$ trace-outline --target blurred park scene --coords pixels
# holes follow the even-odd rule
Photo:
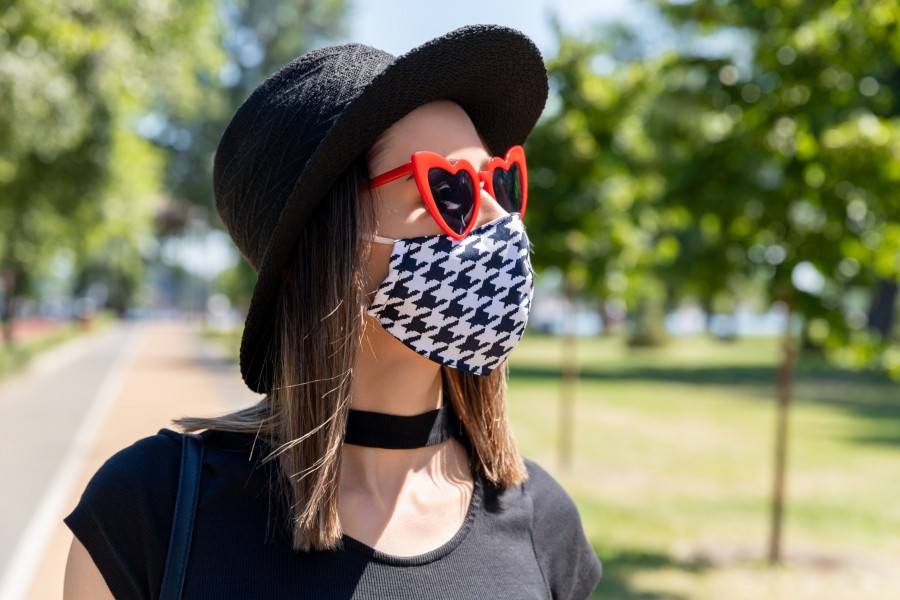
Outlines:
[[[574,497],[605,573],[593,598],[899,598],[900,583],[900,173],[900,5],[894,0],[635,0],[619,2],[618,17],[566,20],[567,2],[540,14],[550,40],[540,42],[552,88],[544,113],[525,145],[530,172],[527,225],[539,278],[529,329],[510,361],[509,411],[521,452],[547,467]],[[0,9],[0,405],[8,429],[54,428],[48,416],[15,395],[57,367],[41,358],[67,352],[57,365],[77,365],[79,348],[108,344],[97,357],[131,356],[116,331],[176,323],[182,330],[147,329],[141,340],[175,344],[185,363],[147,367],[147,383],[187,364],[218,382],[189,389],[229,396],[215,407],[250,401],[236,365],[243,318],[256,275],[231,244],[214,209],[211,160],[224,127],[249,92],[280,66],[315,46],[354,41],[351,24],[364,2],[294,0],[6,0]],[[0,600],[47,597],[37,582],[49,568],[17,558],[31,514],[23,507],[0,538]],[[127,422],[149,436],[193,408],[187,395],[173,413]],[[64,443],[45,460],[48,480],[69,450]],[[482,20],[483,12],[445,9],[461,24]],[[427,3],[408,2],[409,19],[428,19]],[[65,414],[73,430],[88,409]],[[9,456],[3,459],[4,477],[19,465]],[[512,18],[493,21],[531,32]],[[454,28],[450,20],[421,41]],[[34,501],[37,505],[44,489],[34,481]]]

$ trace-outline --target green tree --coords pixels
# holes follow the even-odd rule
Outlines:
[[[295,57],[317,46],[332,42],[345,34],[346,0],[293,1],[283,0],[226,0],[218,4],[223,29],[219,42],[226,59],[217,72],[201,80],[204,100],[202,112],[187,115],[156,113],[147,122],[147,136],[167,152],[166,186],[174,203],[183,207],[169,210],[198,210],[213,227],[223,228],[214,207],[212,188],[213,157],[221,135],[236,109],[265,78]],[[233,273],[224,276],[222,289],[238,306],[246,306],[255,283],[255,274],[249,264],[242,259],[232,269]],[[168,221],[158,223],[157,234],[164,238],[184,235],[184,220],[180,228]]]
[[[2,313],[5,336],[9,341],[17,297],[32,292],[30,284],[42,274],[52,256],[63,250],[73,252],[79,272],[115,247],[119,270],[127,268],[129,279],[140,273],[142,262],[135,259],[148,232],[149,207],[159,193],[163,165],[160,152],[135,132],[134,118],[160,105],[185,116],[200,110],[202,98],[195,74],[216,69],[220,60],[217,47],[215,9],[212,0],[194,0],[148,3],[74,2],[59,5],[48,0],[19,0],[7,3],[0,17],[0,136],[5,141],[0,150],[0,269],[4,274]]]
[[[843,302],[854,288],[872,290],[881,281],[898,281],[900,272],[896,240],[900,206],[896,191],[900,170],[896,169],[900,99],[897,94],[900,53],[895,32],[900,11],[894,2],[873,0],[866,2],[759,2],[699,3],[664,7],[669,19],[697,35],[726,31],[750,40],[753,55],[748,65],[735,65],[728,58],[679,57],[665,71],[672,82],[694,80],[695,86],[668,85],[657,106],[683,106],[682,115],[666,119],[664,110],[647,126],[655,140],[684,140],[693,150],[685,160],[661,161],[672,201],[682,203],[693,215],[706,239],[692,252],[683,252],[678,262],[697,265],[699,256],[707,256],[721,273],[740,272],[766,279],[770,298],[782,300],[804,318],[809,341],[826,345],[833,357],[876,369],[890,367],[879,360],[894,341],[887,334],[876,340],[866,328],[865,313]],[[865,348],[876,342],[882,352],[846,352],[857,342]]]
[[[739,66],[726,59],[691,56],[672,61],[668,76],[686,78],[693,73],[695,87],[669,86],[658,102],[663,107],[678,98],[695,121],[682,127],[679,119],[658,121],[653,137],[689,139],[697,156],[681,163],[666,162],[673,200],[683,202],[698,223],[709,222],[712,235],[681,259],[692,265],[701,252],[727,257],[722,271],[752,273],[765,279],[768,298],[783,301],[788,313],[803,315],[807,341],[824,344],[833,358],[899,374],[898,341],[889,330],[866,330],[865,312],[844,302],[856,288],[874,289],[878,283],[900,281],[900,200],[896,193],[900,170],[896,168],[900,134],[897,88],[900,53],[896,32],[900,9],[893,1],[836,2],[755,0],[661,5],[672,23],[695,34],[725,33],[750,40],[750,62]],[[770,561],[780,561],[788,413],[795,346],[788,328],[778,378],[779,402]]]
[[[311,48],[329,42],[345,34],[346,0],[295,1],[281,0],[224,0],[218,4],[223,28],[219,41],[226,60],[217,72],[203,79],[203,111],[182,119],[180,114],[158,114],[150,129],[150,139],[171,152],[167,170],[167,187],[176,200],[204,207],[212,218],[214,211],[211,187],[213,157],[222,133],[237,107],[245,100],[257,85],[282,65]]]
[[[531,165],[528,212],[529,234],[538,249],[532,259],[538,272],[552,267],[563,272],[565,293],[571,297],[583,295],[604,300],[617,299],[632,307],[650,307],[663,301],[661,282],[656,275],[656,265],[673,259],[673,239],[663,233],[661,226],[682,221],[686,216],[678,211],[669,211],[661,204],[665,181],[645,163],[653,155],[653,143],[640,128],[640,114],[658,91],[654,64],[634,61],[628,32],[618,28],[602,35],[603,43],[566,36],[557,28],[559,52],[548,60],[551,92],[550,108],[529,137],[528,150]],[[618,61],[621,66],[609,74],[598,74],[593,67],[599,57]],[[638,318],[637,329],[656,330],[652,342],[659,342],[660,324],[646,326]],[[611,57],[625,47],[625,56]]]
[[[661,306],[665,293],[655,266],[673,259],[673,239],[662,233],[659,225],[685,217],[661,205],[664,181],[644,163],[652,153],[652,142],[640,132],[638,116],[658,91],[653,64],[636,61],[634,40],[626,29],[616,28],[601,36],[602,42],[567,36],[555,25],[560,50],[547,61],[551,90],[550,107],[528,139],[528,153],[530,162],[528,217],[529,235],[536,248],[532,261],[539,273],[555,268],[562,273],[562,291],[570,303],[582,296],[599,300],[600,304],[617,301],[634,309],[635,319],[629,338],[633,344],[660,344],[664,338]],[[571,461],[578,343],[572,324],[561,347],[564,354],[560,406],[560,462],[565,465]],[[594,69],[598,57],[620,62],[621,67],[606,75]],[[604,331],[610,330],[610,322],[604,321]]]
[[[552,201],[533,237],[542,237],[536,260],[582,276],[596,293],[609,295],[611,281],[635,282],[635,290],[660,283],[670,307],[687,295],[697,297],[709,309],[718,297],[736,297],[751,284],[761,290],[767,304],[778,300],[790,317],[801,316],[807,343],[824,346],[830,359],[900,375],[900,340],[890,328],[866,329],[866,312],[851,301],[855,294],[900,281],[900,197],[897,193],[900,139],[897,24],[900,10],[892,0],[852,2],[750,0],[710,1],[658,3],[681,42],[671,51],[649,57],[627,42],[631,56],[623,59],[604,47],[581,43],[578,55],[572,56],[565,41],[549,66],[561,101],[539,128],[533,163],[551,165],[556,181],[536,173],[534,191],[538,206]],[[779,560],[787,419],[796,344],[788,327],[777,377],[779,405],[771,559]],[[731,51],[712,53],[700,42],[713,35]],[[601,76],[595,68],[601,58],[614,65]],[[610,278],[623,260],[628,272],[624,278]],[[639,310],[639,296],[627,295],[630,310]]]

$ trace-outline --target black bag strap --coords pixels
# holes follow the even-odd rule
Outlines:
[[[201,435],[188,433],[183,435],[180,475],[170,538],[160,595],[160,600],[179,600],[181,597],[190,548],[200,482],[203,459],[203,444]]]

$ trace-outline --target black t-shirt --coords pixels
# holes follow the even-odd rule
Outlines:
[[[465,523],[452,539],[433,551],[413,557],[389,556],[345,535],[340,549],[297,553],[291,548],[289,527],[270,494],[273,463],[259,465],[266,448],[247,434],[205,431],[201,487],[183,594],[186,599],[407,599],[585,599],[600,580],[601,565],[584,534],[576,506],[557,482],[535,463],[526,460],[529,478],[523,485],[499,490],[477,476]],[[110,458],[92,478],[75,509],[64,521],[87,549],[116,599],[157,599],[162,580],[178,482],[181,451],[180,434],[164,428],[155,436],[144,438]]]

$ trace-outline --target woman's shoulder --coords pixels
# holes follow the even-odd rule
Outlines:
[[[566,490],[550,473],[535,461],[522,457],[527,475],[522,484],[506,487],[495,487],[482,475],[482,482],[486,490],[488,505],[494,503],[509,509],[516,506],[531,513],[533,519],[556,518],[579,519],[577,506]]]
[[[163,427],[157,434],[139,439],[114,454],[92,475],[77,504],[64,521],[87,550],[115,597],[142,598],[155,597],[161,584],[181,472],[183,437],[187,435]],[[203,442],[204,481],[207,487],[231,483],[236,490],[243,490],[246,483],[245,469],[252,468],[246,459],[254,447],[254,436],[207,429],[199,435]],[[223,473],[230,477],[226,483],[222,481]]]
[[[137,440],[113,454],[104,464],[100,470],[125,471],[135,467],[140,468],[168,466],[171,461],[180,458],[182,433],[166,428],[162,428],[155,434]]]
[[[155,497],[164,496],[164,492],[170,488],[175,489],[179,473],[181,449],[181,434],[168,429],[161,429],[156,435],[145,437],[118,451],[105,461],[101,467],[94,473],[85,490],[85,494],[88,499],[113,499],[109,494],[115,494],[117,500],[124,500],[145,490],[152,490]]]
[[[76,506],[63,521],[86,549],[115,597],[150,597],[160,584],[163,565],[162,559],[166,554],[180,470],[181,434],[163,428],[155,435],[140,439],[113,454],[91,477]]]
[[[157,434],[139,439],[128,446],[117,451],[104,462],[90,478],[74,511],[65,521],[78,534],[74,527],[90,521],[103,521],[104,525],[112,526],[120,519],[124,522],[134,522],[134,519],[124,519],[125,515],[136,509],[143,511],[141,517],[170,518],[178,483],[180,471],[182,434],[168,429],[161,429]]]
[[[577,599],[585,598],[593,591],[600,579],[602,570],[601,564],[584,531],[578,508],[571,496],[555,478],[536,462],[525,459],[528,477],[521,488],[532,504],[531,535],[535,553],[553,597]]]
[[[559,482],[545,469],[540,465],[532,460],[525,458],[524,461],[528,475],[527,479],[523,485],[525,491],[535,504],[535,509],[558,511],[570,511],[574,510],[577,516],[577,509],[571,497]]]
[[[165,502],[176,495],[181,465],[182,439],[186,434],[163,427],[157,434],[139,439],[114,454],[94,473],[85,490],[88,499],[124,501],[128,496],[140,496]],[[207,430],[197,435],[203,440],[205,463],[227,461],[235,454],[247,455],[253,447],[252,436],[213,430]]]

